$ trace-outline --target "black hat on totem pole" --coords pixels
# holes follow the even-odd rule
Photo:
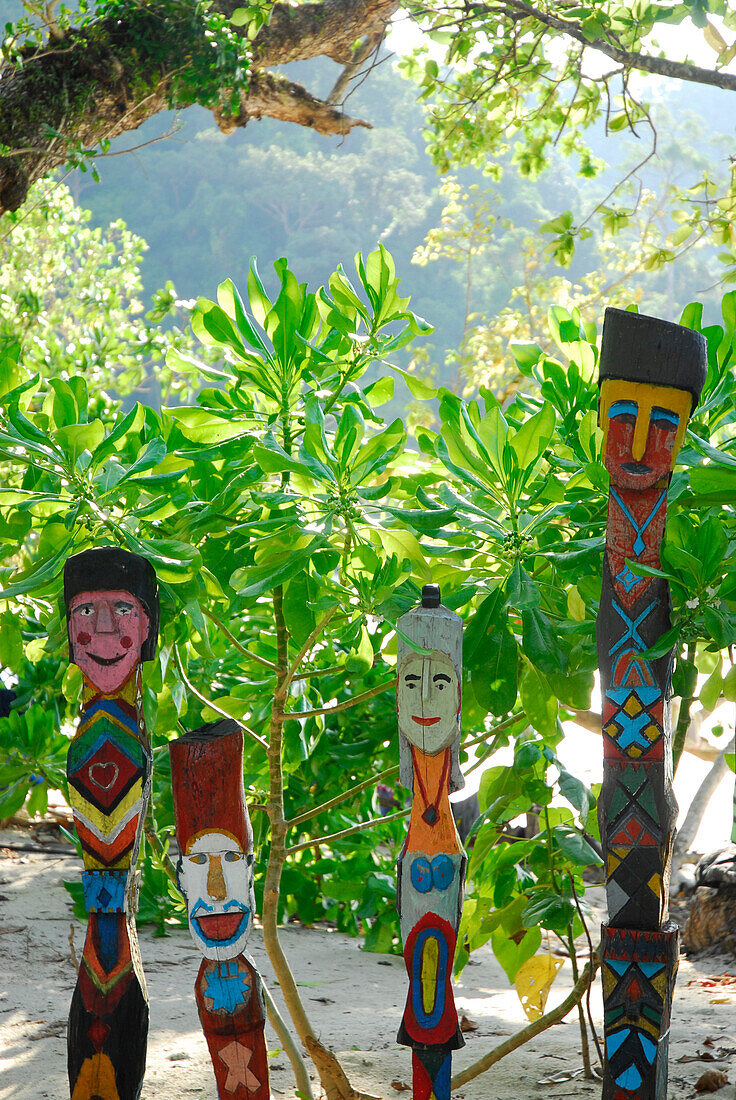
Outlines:
[[[123,590],[140,600],[148,615],[150,624],[148,636],[141,649],[141,660],[148,661],[154,660],[160,620],[160,610],[157,579],[154,568],[147,559],[115,546],[104,546],[85,550],[67,559],[64,569],[64,599],[67,615],[72,600],[80,593],[110,590]]]
[[[680,325],[658,318],[609,307],[605,311],[599,366],[599,384],[606,379],[622,379],[634,382],[668,386],[690,392],[692,396],[692,409],[696,406],[706,378],[707,370],[707,342],[702,334]]]

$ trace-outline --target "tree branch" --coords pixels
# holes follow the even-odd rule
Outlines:
[[[233,115],[228,108],[215,108],[214,115],[218,126],[222,132],[228,134],[239,128],[244,128],[249,121],[267,116],[311,128],[324,135],[347,135],[355,126],[372,128],[370,123],[346,115],[327,102],[314,97],[301,85],[271,72],[261,71],[252,76],[248,89],[241,94],[239,115]]]
[[[285,719],[304,719],[326,714],[332,714],[355,706],[396,686],[396,681],[393,676],[389,682],[379,685],[367,691],[335,705],[303,711],[291,711],[284,714]]]
[[[290,855],[296,852],[333,841],[367,829],[379,824],[408,816],[412,810],[408,808],[385,816],[360,823],[335,833],[311,839],[286,848],[286,854]]]
[[[736,91],[736,75],[668,59],[626,50],[604,39],[587,37],[577,21],[567,20],[540,10],[524,0],[506,0],[504,7],[509,14],[516,13],[535,20],[576,40],[589,49],[601,52],[627,69],[635,69],[653,74],[717,87],[727,90]]]
[[[329,800],[286,821],[287,828],[292,828],[338,805],[393,774],[399,771],[399,765],[394,765],[380,772]]]
[[[0,213],[20,208],[32,183],[61,164],[91,156],[100,143],[120,136],[165,109],[187,107],[199,98],[212,107],[212,89],[207,94],[198,90],[196,57],[207,45],[203,29],[194,18],[170,19],[164,6],[131,4],[129,8],[79,29],[65,30],[62,40],[51,39],[41,48],[22,52],[22,65],[5,64],[0,82],[0,143],[7,151],[0,159]],[[263,67],[325,55],[345,66],[353,62],[355,40],[379,38],[398,5],[397,0],[325,0],[293,6],[288,3],[275,3],[270,21],[249,44],[242,28],[231,28],[243,37],[243,66],[252,69],[248,87],[240,93],[240,116],[234,117],[224,106],[230,103],[232,89],[226,86],[215,90],[219,102],[213,109],[219,125],[227,132],[251,119],[268,116],[305,125],[321,133],[343,135],[366,122],[350,118],[286,78],[264,71]],[[237,0],[219,0],[216,9],[227,17],[242,4]]]
[[[454,1076],[451,1082],[452,1090],[458,1089],[486,1071],[503,1058],[554,1024],[560,1021],[580,1002],[596,973],[599,963],[597,956],[592,963],[586,965],[580,977],[566,999],[559,1005],[510,1037],[487,1054]]]
[[[233,719],[233,715],[230,714],[200,692],[191,682],[188,678],[177,646],[175,644],[174,649],[175,659],[181,679],[190,693],[211,710],[228,719]],[[234,719],[245,733],[253,740],[263,748],[268,750],[268,743],[240,719]]]

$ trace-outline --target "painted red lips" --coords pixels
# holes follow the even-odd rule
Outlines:
[[[416,723],[422,726],[430,726],[440,722],[441,718],[439,717],[431,717],[425,718],[417,716],[412,716],[412,720]]]
[[[220,914],[198,915],[196,920],[207,938],[212,941],[228,941],[236,934],[244,916],[243,910],[236,910],[235,912]]]

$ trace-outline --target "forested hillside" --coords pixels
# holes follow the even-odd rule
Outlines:
[[[510,163],[486,165],[489,172],[460,168],[452,202],[423,147],[423,108],[417,101],[417,86],[398,73],[397,58],[386,52],[368,79],[356,88],[345,107],[352,115],[371,119],[374,129],[356,129],[344,138],[324,137],[304,128],[266,118],[226,136],[214,125],[211,112],[196,106],[178,114],[160,114],[119,140],[95,162],[100,182],[88,171],[73,170],[66,178],[77,203],[92,210],[93,224],[105,225],[119,217],[150,246],[142,267],[147,296],[171,279],[181,300],[211,294],[225,275],[243,284],[250,257],[256,255],[262,275],[269,284],[273,260],[286,254],[299,277],[317,286],[336,265],[382,241],[391,250],[415,309],[436,327],[421,367],[457,390],[478,378],[491,382],[509,338],[539,338],[536,305],[543,315],[552,296],[565,305],[581,293],[593,313],[621,297],[638,300],[643,310],[675,318],[684,304],[696,297],[718,303],[722,270],[715,245],[689,238],[675,263],[666,263],[665,236],[674,229],[666,204],[672,186],[687,187],[706,168],[716,180],[727,176],[730,125],[722,91],[668,81],[647,85],[657,132],[657,155],[630,177],[628,194],[606,199],[611,188],[645,158],[653,143],[650,127],[641,122],[637,139],[619,134],[615,148],[622,161],[607,168],[603,160],[614,147],[599,125],[591,140],[594,157],[580,176],[580,162],[559,145],[550,168],[536,179]],[[560,266],[564,251],[549,255],[554,233],[539,230],[566,206],[584,227],[568,269]],[[311,62],[311,87],[325,95],[335,78],[336,66],[323,59],[316,84]],[[598,220],[584,221],[600,201],[608,202],[607,239]],[[0,17],[17,20],[22,7],[17,0],[2,0]],[[289,78],[300,80],[300,64],[287,66]],[[493,331],[499,331],[501,350],[494,346]]]

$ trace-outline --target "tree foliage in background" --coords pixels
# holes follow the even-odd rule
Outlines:
[[[428,109],[430,153],[441,172],[472,163],[498,181],[507,155],[522,175],[534,178],[551,166],[556,151],[577,160],[579,175],[593,180],[606,165],[593,151],[590,138],[602,123],[608,136],[629,132],[641,139],[640,168],[656,156],[660,134],[651,112],[646,75],[736,91],[736,75],[724,70],[736,54],[736,11],[729,0],[709,0],[673,4],[635,0],[625,3],[614,0],[564,7],[549,1],[503,0],[472,7],[452,1],[434,4],[414,3],[407,5],[425,34],[413,54],[401,63],[405,73],[417,82]],[[664,259],[670,259],[688,242],[707,234],[720,246],[729,278],[736,278],[736,237],[732,228],[736,194],[733,166],[725,155],[721,166],[705,166],[700,174],[670,191],[669,199],[676,223],[665,242]],[[546,227],[558,260],[566,265],[588,230],[589,215],[581,219],[570,209],[558,212]],[[632,216],[637,207],[615,185],[594,210],[603,223]],[[692,64],[686,53],[693,40],[713,53],[713,67]],[[675,26],[684,31],[677,43],[668,36],[664,50],[657,39]],[[445,52],[438,62],[438,46]]]
[[[126,0],[104,0],[75,12],[26,4],[27,15],[8,30],[3,48],[3,78],[0,87],[0,208],[18,209],[33,181],[59,165],[87,166],[98,151],[108,152],[109,142],[169,107],[182,108],[197,102],[210,109],[225,134],[263,116],[291,121],[327,134],[344,134],[367,123],[341,110],[350,88],[368,74],[388,24],[400,12],[397,0],[310,2],[294,5],[266,1],[240,6],[233,0],[206,5],[198,0],[160,0],[143,8]],[[587,140],[593,126],[604,124],[607,135],[629,130],[645,138],[643,160],[654,154],[655,131],[640,79],[650,75],[734,92],[736,77],[725,70],[735,51],[736,14],[729,0],[683,3],[608,0],[563,8],[549,0],[496,0],[470,9],[454,0],[410,1],[403,8],[423,32],[420,46],[403,64],[429,105],[430,146],[440,170],[473,162],[498,177],[503,156],[510,154],[524,175],[534,176],[545,168],[555,147],[577,160],[581,176],[592,179],[603,167]],[[679,224],[669,245],[674,249],[705,231],[722,245],[725,261],[733,267],[733,180],[728,170],[718,183],[708,170],[677,194]],[[330,91],[320,97],[271,70],[270,66],[325,56],[342,67]],[[712,67],[689,64],[684,46],[660,50],[656,36],[675,26],[686,31],[681,41],[698,40],[714,53]],[[573,218],[553,231],[559,253],[572,254],[583,226]],[[619,216],[615,203],[601,202],[601,217]]]
[[[90,213],[75,204],[66,186],[59,184],[51,188],[35,186],[30,206],[20,214],[6,214],[0,221],[0,349],[3,389],[10,390],[28,374],[64,378],[73,362],[97,400],[116,400],[149,383],[152,374],[164,399],[186,392],[187,382],[166,367],[166,353],[170,349],[192,350],[193,339],[176,325],[161,326],[162,318],[177,313],[175,291],[170,284],[156,295],[152,310],[144,314],[140,268],[146,244],[117,219],[104,230],[89,226]]]
[[[78,705],[81,673],[67,662],[59,579],[65,557],[89,545],[112,542],[149,557],[161,583],[162,629],[158,660],[147,669],[143,708],[154,745],[155,775],[144,865],[143,914],[163,928],[176,911],[165,852],[173,820],[165,743],[180,730],[227,713],[246,729],[245,777],[256,837],[259,906],[266,944],[295,1025],[331,1097],[351,1097],[335,1057],[318,1042],[278,942],[277,921],[293,914],[308,922],[327,916],[345,931],[367,931],[367,946],[381,951],[397,947],[393,864],[405,826],[405,810],[378,821],[371,802],[375,783],[397,775],[394,703],[395,622],[430,578],[441,585],[444,602],[465,617],[463,720],[466,770],[506,747],[515,763],[485,771],[457,964],[461,969],[472,950],[489,941],[512,982],[556,934],[570,951],[584,905],[582,870],[597,861],[594,795],[559,762],[562,720],[590,707],[607,488],[595,415],[596,329],[576,312],[553,307],[549,320],[556,356],[529,342],[511,349],[529,387],[503,409],[488,388],[476,402],[407,377],[416,395],[438,400],[440,430],[416,429],[417,451],[409,450],[401,422],[383,423],[376,410],[390,398],[396,373],[375,370],[427,327],[401,297],[391,257],[382,247],[357,264],[357,284],[340,269],[313,295],[282,260],[277,266],[278,294],[269,296],[254,266],[242,298],[230,280],[220,285],[217,301],[198,300],[192,329],[215,361],[172,349],[168,365],[208,383],[192,406],[108,411],[79,375],[5,385],[0,423],[2,588],[0,661],[18,676],[18,709],[1,722],[0,813],[45,810],[48,789],[62,789],[66,736]],[[665,642],[679,653],[673,683],[682,700],[674,750],[679,758],[699,670],[709,672],[708,700],[736,697],[734,677],[723,672],[736,638],[736,564],[733,352],[736,296],[723,299],[723,324],[708,327],[709,377],[673,480],[663,566],[674,598],[673,627]],[[510,823],[523,812],[539,815],[539,834],[508,844]],[[691,305],[682,321],[699,328],[701,309]]]
[[[683,225],[675,207],[685,185],[706,169],[715,177],[726,150],[722,135],[708,133],[703,119],[685,107],[681,96],[666,94],[651,113],[667,140],[660,140],[657,158],[644,167],[631,136],[622,141],[623,163],[594,180],[581,179],[559,149],[550,151],[550,170],[538,179],[529,179],[508,155],[498,166],[500,182],[468,182],[469,171],[446,177],[439,188],[444,205],[437,224],[430,229],[411,260],[423,268],[452,269],[457,287],[456,298],[464,320],[457,345],[448,349],[438,364],[429,344],[415,351],[416,370],[435,373],[457,392],[473,393],[478,385],[490,386],[499,397],[525,383],[508,345],[532,340],[548,352],[555,346],[546,318],[551,304],[579,311],[584,321],[596,322],[605,306],[624,306],[635,301],[645,313],[675,318],[684,303],[696,295],[715,316],[719,309],[724,273],[718,246],[704,228],[673,240]],[[616,203],[605,204],[609,191],[629,171],[634,172],[617,189]],[[553,215],[563,200],[571,207],[564,215]],[[603,138],[598,133],[595,147],[600,150]],[[574,236],[567,234],[577,224]]]

